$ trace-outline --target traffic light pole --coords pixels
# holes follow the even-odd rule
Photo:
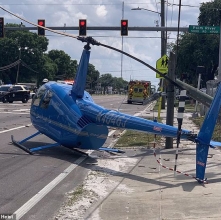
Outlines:
[[[128,31],[158,31],[156,32],[162,31],[177,32],[178,30],[178,28],[176,27],[150,27],[144,26],[146,27],[128,27]],[[94,26],[88,27],[87,25],[87,30],[89,30],[96,31],[96,30],[100,31],[104,30],[109,31],[120,31],[122,27],[118,26]],[[71,27],[65,26],[56,27],[46,27],[53,30],[59,30],[63,31],[66,30],[66,31],[70,30],[74,30],[78,31],[79,30],[79,26],[69,26]],[[11,31],[25,30],[29,30],[36,31],[37,29],[37,27],[4,27],[4,30]],[[182,32],[188,32],[189,28],[187,27],[180,27],[179,30]]]
[[[174,85],[170,82],[168,82],[167,91],[167,105],[166,120],[166,124],[172,126],[173,126],[174,116]],[[168,77],[173,80],[175,81],[175,72],[176,60],[176,56],[174,53],[170,52],[170,56],[168,68]],[[166,137],[166,139],[165,148],[168,149],[173,148],[173,138],[169,137]]]

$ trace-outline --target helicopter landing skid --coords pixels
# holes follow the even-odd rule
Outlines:
[[[76,149],[77,148],[72,148],[71,150],[85,156],[89,156],[89,154],[80,150]]]
[[[31,150],[21,144],[20,143],[20,142],[15,141],[13,135],[11,135],[11,139],[13,144],[24,151],[30,154],[31,155],[32,155],[34,154],[30,151]]]
[[[124,153],[126,152],[118,149],[112,148],[100,148],[97,150],[104,151],[111,153]]]
[[[41,150],[48,148],[60,146],[60,144],[58,143],[50,144],[42,146],[32,148],[28,148],[23,145],[22,144],[28,140],[42,133],[38,132],[37,132],[32,135],[20,141],[15,141],[13,135],[11,135],[11,139],[13,144],[24,151],[30,154],[31,155],[33,155],[33,152]]]

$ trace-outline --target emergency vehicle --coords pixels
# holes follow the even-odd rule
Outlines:
[[[151,94],[151,82],[149,81],[130,81],[128,85],[128,94],[127,103],[130,104],[133,102],[143,103]]]

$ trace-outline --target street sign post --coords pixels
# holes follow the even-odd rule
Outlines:
[[[167,55],[163,55],[161,58],[156,61],[156,69],[162,73],[163,74],[167,74],[168,72],[168,67],[169,57]],[[164,78],[162,77],[157,73],[156,74],[156,78]]]
[[[189,27],[188,32],[191,33],[206,34],[219,34],[220,32],[220,27],[218,26],[201,26],[193,25],[189,25]]]

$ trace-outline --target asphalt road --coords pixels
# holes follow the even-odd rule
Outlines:
[[[17,219],[27,220],[31,219],[42,220],[49,219],[63,203],[65,198],[65,193],[73,189],[83,181],[90,167],[87,163],[87,158],[62,147],[58,147],[51,149],[40,151],[34,155],[30,155],[11,144],[11,134],[16,140],[20,140],[36,132],[35,128],[31,124],[29,114],[31,100],[28,103],[24,104],[20,102],[15,102],[11,104],[6,104],[0,103],[0,192],[0,214],[8,214],[17,213]],[[143,110],[145,106],[137,104],[130,105],[126,104],[126,97],[114,95],[110,96],[93,96],[95,102],[109,109],[114,109],[129,114],[133,115]],[[32,147],[41,145],[47,143],[53,143],[53,141],[43,135],[39,135],[28,142],[28,145]],[[105,146],[108,146],[113,140],[112,135],[106,141]],[[109,134],[114,134],[111,129]],[[93,155],[97,153],[93,151]]]

